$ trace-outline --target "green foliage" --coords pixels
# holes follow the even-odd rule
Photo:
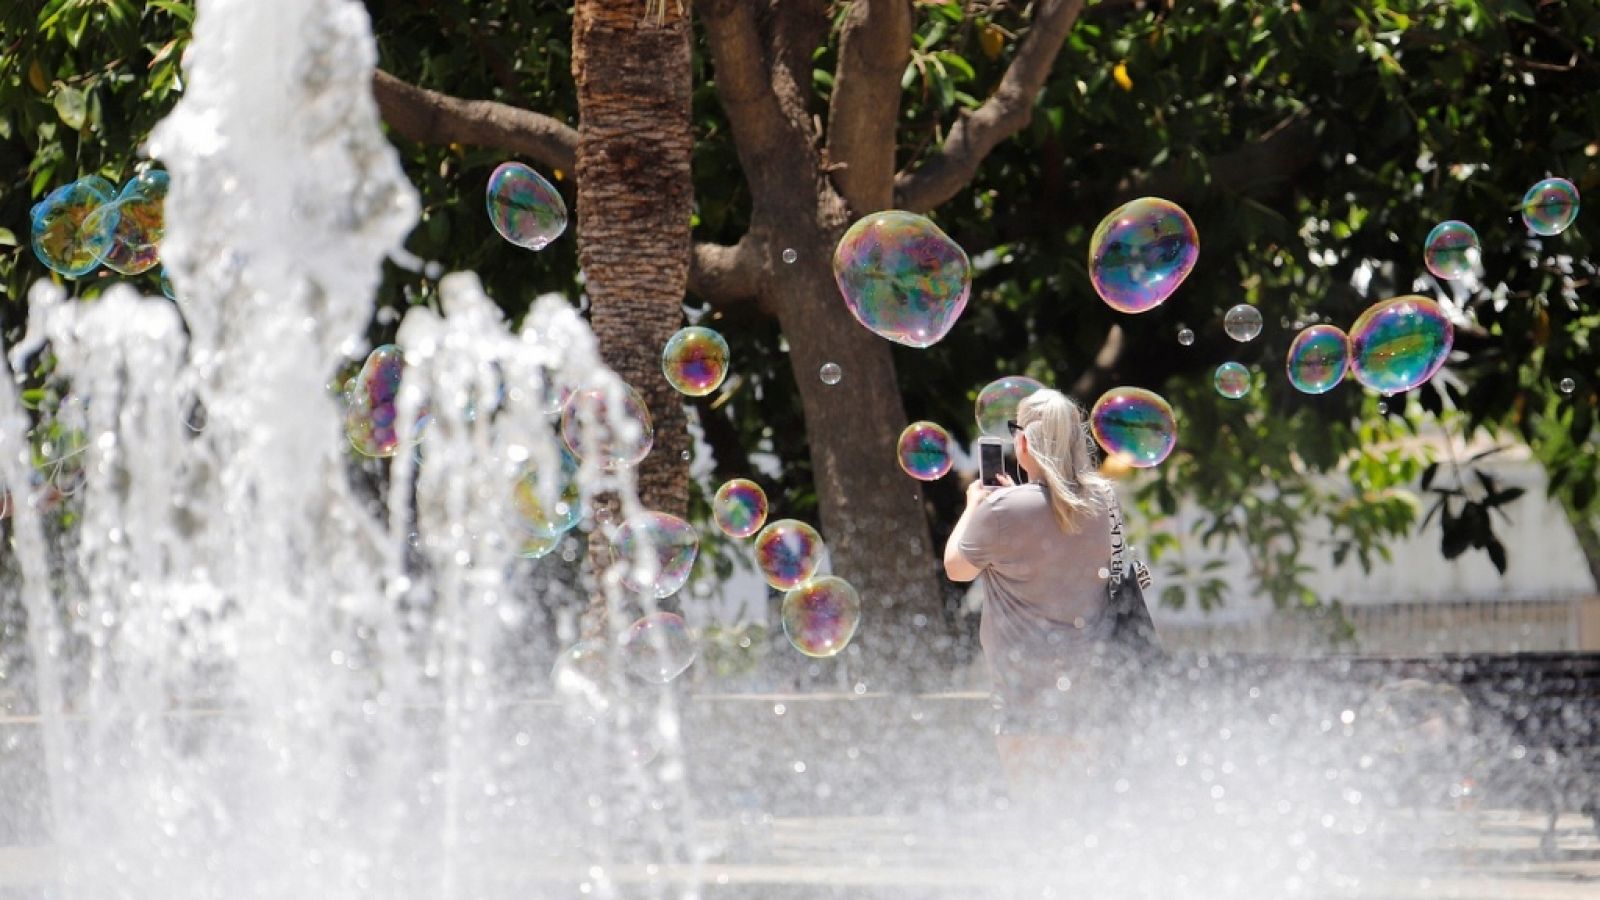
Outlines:
[[[1493,513],[1518,499],[1468,464],[1459,472],[1418,436],[1430,422],[1529,442],[1550,472],[1552,492],[1579,514],[1600,514],[1600,470],[1592,439],[1600,391],[1592,211],[1565,235],[1530,241],[1514,207],[1532,182],[1555,173],[1600,197],[1600,9],[1589,3],[1390,0],[1370,4],[1134,3],[1090,4],[1071,33],[1022,135],[998,146],[966,189],[933,214],[977,262],[974,296],[959,328],[929,351],[895,350],[908,412],[972,437],[972,398],[992,377],[1021,372],[1081,393],[1085,404],[1110,383],[1161,390],[1180,415],[1180,452],[1138,484],[1140,509],[1155,522],[1145,547],[1187,585],[1162,599],[1214,607],[1229,593],[1216,567],[1178,552],[1248,547],[1255,590],[1288,607],[1319,603],[1304,579],[1312,554],[1367,567],[1430,506],[1447,556],[1478,550],[1504,566]],[[193,5],[175,0],[53,0],[0,10],[0,326],[15,339],[27,284],[48,276],[27,248],[28,207],[48,189],[94,171],[120,183],[133,172],[150,129],[176,102]],[[1283,355],[1297,330],[1316,321],[1346,326],[1372,301],[1422,288],[1421,241],[1433,224],[1450,217],[1472,222],[1482,239],[1485,282],[1449,293],[1461,314],[1449,378],[1383,404],[1350,384],[1317,398],[1292,391],[1281,376]],[[370,3],[383,67],[406,80],[463,97],[501,100],[575,121],[567,6],[529,0],[461,3]],[[572,233],[537,255],[502,242],[483,219],[482,187],[502,152],[398,142],[425,209],[407,249],[448,269],[474,269],[513,318],[540,292],[581,293]],[[766,485],[776,515],[805,515],[815,507],[798,393],[777,325],[757,312],[698,309],[690,310],[727,336],[740,366],[724,394],[697,406],[721,477],[752,474],[749,452],[771,453],[781,474]],[[955,122],[993,93],[1030,27],[1027,3],[919,3],[898,131],[899,163],[912,168],[937,149]],[[1201,264],[1172,301],[1139,317],[1115,314],[1091,292],[1086,267],[1088,234],[1117,202],[1155,192],[1183,203],[1202,234]],[[693,110],[696,237],[731,244],[745,231],[751,206],[704,47],[696,47]],[[392,267],[379,302],[394,309],[433,301],[433,280]],[[1222,311],[1241,301],[1258,305],[1267,325],[1255,342],[1237,345],[1221,332]],[[814,54],[811,107],[820,114],[831,90],[842,4],[831,36]],[[1214,366],[1232,358],[1256,371],[1252,393],[1227,401],[1210,389]],[[940,521],[954,519],[959,487],[949,478],[928,491]],[[1094,364],[1115,324],[1124,349],[1103,373]],[[1170,520],[1187,499],[1197,512],[1179,533]],[[379,317],[371,337],[388,339],[394,317]],[[570,173],[550,173],[573,206]],[[72,285],[92,297],[111,276]],[[1193,347],[1175,343],[1180,325],[1197,333]],[[722,573],[729,557],[711,552],[706,564]],[[1570,395],[1553,386],[1567,376],[1577,381]]]

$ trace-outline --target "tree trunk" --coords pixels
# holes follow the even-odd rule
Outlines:
[[[655,446],[637,471],[640,500],[648,508],[684,517],[688,503],[688,436],[682,397],[664,380],[660,364],[661,347],[680,326],[690,258],[690,220],[692,211],[690,26],[686,4],[665,3],[659,16],[647,13],[643,0],[578,0],[575,8],[572,67],[577,87],[580,123],[576,166],[579,259],[592,305],[592,323],[604,361],[643,396],[654,420]]]
[[[943,621],[943,602],[920,484],[898,468],[896,445],[907,420],[888,342],[857,323],[843,303],[832,274],[831,254],[841,230],[822,228],[823,234],[800,251],[802,257],[768,282],[769,298],[790,347],[790,358],[802,401],[823,530],[834,572],[852,583],[863,598],[860,634],[849,658],[851,671],[865,677],[871,688],[904,688],[940,682],[950,634]],[[836,386],[823,383],[818,370],[829,361],[839,366],[843,377]]]

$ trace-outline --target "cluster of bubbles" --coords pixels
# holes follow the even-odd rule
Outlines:
[[[1091,282],[1097,294],[1112,308],[1125,313],[1143,313],[1160,305],[1172,295],[1194,268],[1198,258],[1199,246],[1197,230],[1187,213],[1176,204],[1160,198],[1144,197],[1129,202],[1114,210],[1101,221],[1091,236],[1089,251],[1089,267]]]
[[[938,424],[930,421],[917,421],[909,424],[902,432],[897,443],[897,455],[900,466],[905,473],[920,481],[934,481],[946,475],[953,466],[951,451],[953,440],[949,432]]]
[[[559,237],[566,230],[568,213],[560,194],[549,181],[522,163],[508,162],[496,168],[489,179],[486,191],[486,208],[493,227],[506,241],[536,251],[541,250]]]
[[[81,278],[102,265],[122,275],[138,275],[155,267],[159,261],[159,244],[164,235],[164,205],[170,181],[166,171],[150,170],[133,177],[118,191],[109,181],[97,175],[86,176],[52,191],[31,209],[31,243],[36,256],[48,268],[68,278]]]
[[[864,327],[889,340],[915,348],[926,348],[939,341],[950,331],[968,303],[971,285],[971,265],[964,250],[926,217],[898,210],[871,213],[856,221],[846,232],[835,249],[833,269],[838,288],[850,312]]]
[[[672,335],[664,346],[662,353],[662,370],[667,382],[675,389],[686,396],[699,397],[709,394],[722,385],[728,373],[730,352],[728,342],[715,330],[699,326],[691,326],[682,329]]]
[[[1177,430],[1175,416],[1171,407],[1160,395],[1145,389],[1127,386],[1111,388],[1099,398],[1090,411],[1089,422],[1092,434],[1106,452],[1135,468],[1147,468],[1157,466],[1169,456],[1176,445]]]

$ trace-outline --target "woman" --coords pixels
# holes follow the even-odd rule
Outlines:
[[[1111,484],[1096,472],[1082,428],[1082,413],[1074,402],[1056,390],[1040,390],[1022,401],[1012,427],[1019,465],[1028,474],[1029,484],[989,488],[976,481],[967,489],[967,505],[946,546],[944,560],[947,576],[962,583],[981,578],[985,593],[979,638],[993,677],[995,702],[1000,711],[996,745],[1012,786],[1055,771],[1067,758],[1086,756],[1088,734],[1105,719],[1110,708],[1101,688],[1107,666],[1099,656],[1107,627],[1108,573],[1112,551]]]

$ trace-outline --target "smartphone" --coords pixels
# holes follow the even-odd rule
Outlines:
[[[1001,486],[1000,474],[1006,471],[1004,456],[1004,442],[999,438],[985,436],[978,440],[979,470],[981,483],[986,486],[996,487]]]

